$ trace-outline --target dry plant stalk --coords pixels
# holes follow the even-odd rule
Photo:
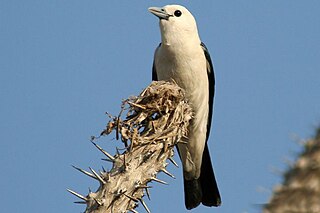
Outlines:
[[[143,200],[145,193],[149,196],[148,191],[148,183],[153,181],[165,184],[166,183],[156,178],[157,173],[162,172],[173,177],[166,169],[167,164],[167,159],[176,164],[172,159],[174,146],[185,138],[187,134],[187,128],[192,115],[191,107],[186,103],[183,90],[174,83],[160,81],[153,82],[137,97],[131,97],[123,102],[121,111],[119,116],[115,117],[110,116],[111,120],[101,135],[107,135],[114,131],[116,132],[116,139],[120,138],[125,147],[125,151],[112,156],[94,142],[93,143],[113,164],[111,171],[101,171],[97,172],[90,168],[91,172],[86,171],[76,167],[75,168],[85,174],[99,181],[100,186],[96,192],[90,192],[85,196],[79,194],[71,190],[67,190],[83,201],[77,202],[87,204],[86,213],[103,213],[112,212],[116,213],[133,212],[137,212],[135,209],[140,202],[149,213],[150,211]],[[123,121],[120,115],[127,111],[126,117]]]
[[[273,195],[269,203],[264,207],[263,212],[266,213],[320,213],[320,130],[319,128],[316,137],[305,142],[303,151],[298,158],[294,166],[288,171],[284,175],[284,183],[280,186],[276,187],[273,193]]]

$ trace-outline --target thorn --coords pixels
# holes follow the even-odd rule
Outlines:
[[[72,167],[86,175],[92,178],[97,179],[94,175],[89,172],[86,171],[77,167],[72,165]]]
[[[145,188],[146,194],[149,200],[151,200],[149,190],[149,188]]]
[[[97,148],[105,155],[113,162],[115,161],[115,158],[110,154],[104,150],[94,142],[92,141],[91,141],[96,148]]]
[[[98,200],[99,199],[93,198],[96,203],[97,203],[100,207],[103,203]]]
[[[73,203],[77,204],[86,204],[86,202],[84,201],[77,201]]]
[[[115,161],[109,160],[111,159],[101,158],[101,160],[109,162],[113,162],[112,163]]]
[[[168,142],[164,141],[162,142],[163,144],[163,153],[167,153],[166,152],[168,149]]]
[[[132,151],[134,143],[132,142],[131,141],[130,145],[127,150],[130,152]]]
[[[154,177],[151,177],[151,180],[155,181],[162,184],[168,185],[168,183],[166,183],[166,182],[161,180]]]
[[[100,175],[91,168],[89,166],[89,168],[95,176],[102,184],[106,184],[106,183]]]
[[[176,166],[178,168],[179,168],[178,164],[174,161],[172,157],[167,158],[172,162],[172,164]]]
[[[149,188],[147,189],[152,188],[152,186],[148,186],[144,185],[146,186],[142,185],[140,185],[135,188],[145,188],[143,189]]]
[[[111,176],[110,173],[106,173],[105,177],[106,181],[109,181]]]
[[[159,171],[161,171],[171,177],[175,179],[175,176],[173,175],[164,168]]]
[[[98,139],[102,136],[101,135],[97,137],[96,136],[92,136],[90,137],[90,141],[93,141]]]
[[[127,169],[126,159],[126,155],[123,155],[123,163],[124,171],[128,170]]]
[[[126,192],[128,191],[125,189],[119,189],[113,193],[116,198],[117,199]]]
[[[88,200],[88,198],[84,196],[69,189],[67,189],[68,192],[83,200],[87,202]]]
[[[117,146],[116,149],[117,155],[120,155],[119,148]]]
[[[124,109],[122,108],[116,120],[116,140],[119,140],[120,124],[120,117]]]
[[[128,210],[134,213],[138,213],[139,212],[133,209],[130,209]]]
[[[104,167],[102,165],[102,171],[106,173],[106,171]]]
[[[141,199],[139,199],[141,203],[145,209],[148,213],[151,213],[149,209],[143,199],[139,198]]]
[[[130,199],[135,202],[138,202],[139,200],[131,196],[124,193],[123,194]]]

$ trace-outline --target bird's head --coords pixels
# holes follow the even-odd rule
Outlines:
[[[162,44],[166,45],[170,45],[179,44],[187,42],[195,42],[200,43],[200,39],[198,33],[196,22],[193,16],[185,7],[178,5],[168,5],[161,8],[157,7],[152,7],[148,8],[149,11],[160,19],[160,28],[161,32]]]

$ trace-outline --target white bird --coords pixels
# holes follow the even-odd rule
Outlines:
[[[194,115],[189,126],[189,131],[186,144],[180,143],[177,148],[183,165],[185,204],[187,209],[191,209],[196,207],[201,203],[206,206],[217,206],[221,205],[221,200],[214,174],[207,144],[210,131],[213,104],[215,85],[215,81],[212,62],[208,51],[205,45],[201,41],[199,37],[196,22],[193,16],[185,7],[178,5],[168,5],[161,8],[151,6],[148,10],[160,19],[161,42],[155,52],[153,65],[152,80],[162,80],[169,81],[173,80],[181,87],[185,90],[186,97],[193,110]]]

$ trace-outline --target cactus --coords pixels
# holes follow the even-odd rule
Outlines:
[[[187,134],[189,122],[192,117],[192,112],[190,107],[185,100],[184,94],[183,90],[173,83],[159,81],[153,82],[136,97],[131,97],[123,101],[119,116],[110,116],[111,119],[104,130],[102,131],[101,136],[108,135],[112,132],[116,132],[116,138],[122,140],[124,147],[123,153],[118,153],[114,155],[110,154],[102,148],[95,142],[96,138],[92,137],[92,142],[95,147],[102,152],[113,165],[111,171],[96,171],[89,167],[90,172],[74,166],[74,168],[97,181],[101,184],[96,192],[90,192],[85,196],[68,189],[69,192],[82,200],[76,203],[82,203],[87,205],[85,213],[130,212],[137,212],[135,209],[140,202],[148,213],[150,211],[143,199],[145,195],[149,196],[149,188],[148,183],[152,181],[164,184],[167,183],[157,178],[157,173],[162,172],[172,177],[174,176],[165,169],[169,161],[176,165],[172,157],[174,153],[174,146],[178,143],[182,143]],[[125,119],[120,117],[126,112]]]

